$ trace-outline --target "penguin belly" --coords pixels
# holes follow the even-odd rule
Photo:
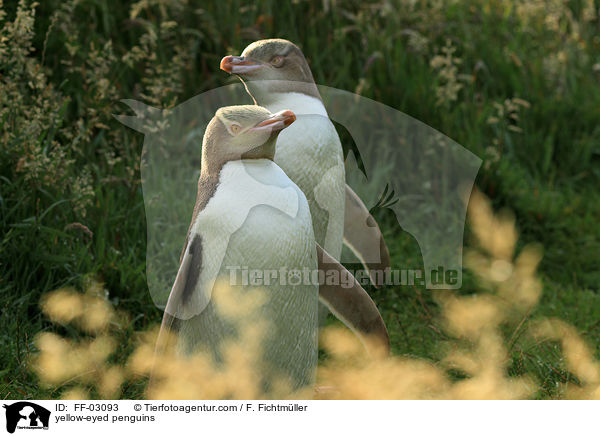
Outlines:
[[[314,383],[317,362],[318,296],[318,285],[309,281],[288,280],[287,274],[291,271],[317,270],[316,248],[310,212],[305,196],[277,165],[267,159],[258,162],[247,162],[244,171],[251,169],[261,183],[281,188],[288,188],[293,197],[290,201],[299,205],[294,216],[269,205],[271,199],[265,197],[263,204],[251,207],[241,227],[230,236],[218,277],[242,292],[258,288],[263,290],[265,298],[263,306],[249,318],[234,322],[222,314],[212,299],[201,313],[188,320],[180,321],[178,349],[181,353],[188,354],[198,351],[210,352],[217,364],[223,363],[223,341],[235,340],[243,333],[237,330],[258,321],[267,323],[259,354],[261,363],[253,369],[260,378],[262,390],[268,392],[274,381],[282,377],[295,389]],[[236,204],[244,202],[243,193],[243,178],[233,172],[222,179],[214,195],[227,194],[230,207],[223,215],[237,213]],[[244,282],[242,272],[245,268],[248,272],[259,271],[262,276],[275,273],[269,280],[263,279],[259,286]],[[216,228],[199,228],[205,248],[213,245],[212,238],[223,237]],[[225,164],[230,167],[240,171],[238,162]],[[281,282],[282,270],[286,276]],[[235,276],[232,281],[232,270]]]
[[[315,239],[334,259],[340,260],[343,243],[345,205],[345,172],[342,147],[336,130],[328,117],[325,109],[320,101],[312,97],[293,93],[287,93],[291,95],[278,94],[275,98],[276,102],[265,106],[272,111],[284,106],[292,110],[297,115],[297,120],[279,135],[274,160],[306,195],[312,216]],[[329,310],[321,303],[319,309],[319,324],[323,326]]]
[[[295,123],[280,134],[274,160],[306,195],[313,220],[313,227],[316,241],[338,261],[340,257],[343,243],[344,214],[345,200],[345,173],[341,146],[334,128],[329,119],[316,115],[300,115]]]

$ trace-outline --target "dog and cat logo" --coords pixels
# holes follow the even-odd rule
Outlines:
[[[48,430],[50,417],[51,412],[45,408],[34,403],[25,401],[21,401],[8,405],[4,405],[6,417],[6,429],[10,434],[14,433],[16,429],[41,429]]]

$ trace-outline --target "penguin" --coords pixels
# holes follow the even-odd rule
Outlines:
[[[296,121],[293,111],[285,110],[274,113],[257,105],[221,107],[207,126],[203,140],[197,198],[176,277],[167,302],[157,345],[157,353],[163,350],[169,337],[175,337],[177,353],[185,356],[201,351],[210,353],[217,364],[223,362],[222,342],[238,337],[237,327],[220,312],[213,297],[213,290],[219,279],[230,280],[232,270],[247,268],[251,270],[317,271],[321,267],[325,272],[334,270],[352,278],[350,273],[316,243],[307,197],[274,161],[277,136]],[[314,384],[317,359],[317,341],[319,292],[323,291],[323,299],[340,318],[363,339],[374,338],[371,342],[389,351],[389,336],[377,308],[362,287],[354,279],[341,293],[332,285],[321,286],[313,281],[290,281],[273,280],[262,284],[266,297],[259,316],[270,324],[262,346],[263,364],[258,370],[263,390],[268,392],[274,380],[282,376],[290,382],[293,390]],[[243,291],[252,288],[241,283]]]
[[[301,189],[307,196],[313,220],[313,226],[317,242],[338,261],[340,257],[343,242],[352,250],[368,271],[373,284],[378,287],[383,284],[384,273],[390,266],[390,255],[379,227],[367,208],[358,196],[345,182],[343,155],[340,139],[327,113],[307,62],[299,47],[286,39],[267,39],[254,42],[245,48],[240,56],[225,56],[219,65],[221,69],[240,78],[254,102],[272,111],[290,108],[299,117],[295,124],[280,135],[274,160]],[[378,263],[368,263],[367,259],[380,258]],[[321,317],[326,315],[326,311],[322,311]]]

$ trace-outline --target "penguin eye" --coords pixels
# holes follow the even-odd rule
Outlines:
[[[270,64],[276,67],[280,67],[283,63],[284,58],[281,56],[275,56],[271,59]]]
[[[241,131],[241,126],[237,124],[233,123],[228,127],[229,133],[235,136],[236,135]]]

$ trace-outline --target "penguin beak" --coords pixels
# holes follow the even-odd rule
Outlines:
[[[290,110],[284,110],[279,112],[272,115],[272,116],[261,122],[251,129],[252,131],[263,130],[278,131],[283,129],[287,127],[293,123],[296,119],[295,114]]]
[[[226,56],[221,60],[220,65],[220,69],[225,71],[231,74],[244,74],[255,70],[261,68],[261,64],[244,58],[239,56]]]

